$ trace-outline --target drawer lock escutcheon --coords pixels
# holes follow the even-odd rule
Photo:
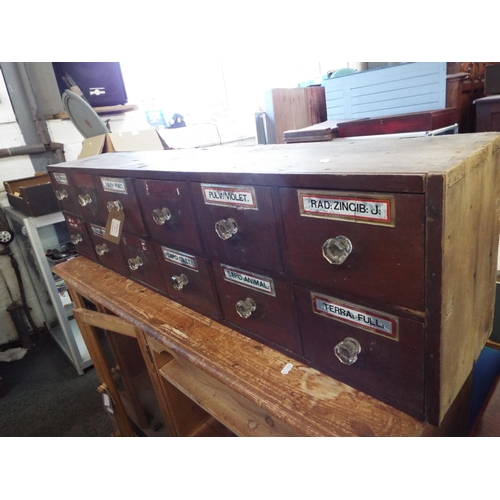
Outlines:
[[[328,239],[322,246],[322,250],[324,258],[331,264],[339,265],[345,262],[345,261],[352,251],[353,247],[351,241],[345,236],[340,235],[336,237]]]
[[[56,197],[60,201],[66,198],[68,198],[68,194],[66,190],[57,190],[55,191]]]
[[[236,310],[239,316],[245,319],[249,318],[251,315],[256,309],[256,304],[254,300],[250,298],[246,298],[245,300],[241,300],[236,303]]]
[[[154,222],[158,225],[163,225],[167,221],[171,219],[171,213],[168,208],[164,207],[160,209],[154,209],[152,213],[153,218]]]
[[[92,203],[92,199],[90,195],[88,194],[82,194],[78,195],[78,201],[80,205],[80,206],[84,207]]]
[[[79,234],[75,234],[70,236],[70,241],[75,245],[81,242],[82,240],[82,236]]]
[[[105,253],[109,252],[109,249],[106,244],[102,244],[100,245],[96,245],[95,247],[96,253],[100,256],[104,255]]]
[[[215,226],[215,230],[217,234],[221,239],[226,240],[230,238],[238,232],[238,225],[236,221],[232,217],[227,219],[223,219],[216,222]]]
[[[347,337],[342,341],[335,346],[335,354],[341,363],[348,365],[354,364],[358,360],[357,356],[361,351],[361,347],[359,343],[355,338]]]
[[[185,274],[181,274],[176,276],[172,276],[171,279],[173,287],[177,290],[182,290],[188,283],[188,279],[186,275]]]
[[[137,257],[128,259],[128,265],[130,269],[134,271],[136,270],[143,265],[143,263],[142,259],[138,256]]]
[[[111,201],[107,202],[107,206],[108,212],[112,212],[110,211],[114,208],[117,208],[118,211],[122,211],[123,210],[123,206],[121,202],[118,200],[114,200],[116,201]]]

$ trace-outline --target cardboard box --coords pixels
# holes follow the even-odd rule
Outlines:
[[[9,203],[13,208],[28,216],[36,217],[61,211],[48,173],[43,172],[31,177],[8,181],[4,181],[4,186],[6,190]]]
[[[84,158],[109,152],[118,151],[142,151],[170,149],[166,143],[154,129],[148,130],[125,132],[118,132],[100,135],[85,139],[82,145],[82,150],[78,158]]]

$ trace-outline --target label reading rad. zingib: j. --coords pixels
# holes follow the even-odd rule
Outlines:
[[[241,209],[249,209],[258,210],[255,189],[249,186],[225,185],[201,184],[202,193],[204,198],[205,204],[223,206],[229,206]]]
[[[393,226],[395,225],[394,218],[395,207],[394,198],[390,196],[378,195],[369,195],[357,193],[350,193],[330,191],[312,191],[298,190],[298,195],[300,211],[301,216],[343,220],[351,222],[357,222]]]

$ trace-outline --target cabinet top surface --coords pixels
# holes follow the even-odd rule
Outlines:
[[[283,183],[283,176],[310,176],[314,175],[339,177],[375,175],[400,176],[417,179],[433,174],[444,175],[452,174],[457,168],[463,170],[464,162],[472,169],[500,148],[500,133],[477,133],[473,134],[457,134],[444,136],[408,138],[338,139],[325,143],[302,143],[298,144],[214,147],[201,149],[131,152],[114,152],[50,166],[49,172],[68,168],[75,169],[96,169],[104,174],[108,170],[124,170],[132,177],[153,177],[178,173],[187,174],[193,180],[198,176],[204,177],[207,173],[233,176],[245,174],[257,176],[268,184]]]

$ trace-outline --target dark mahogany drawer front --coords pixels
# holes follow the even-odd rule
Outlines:
[[[167,292],[171,299],[202,314],[215,319],[221,318],[217,295],[214,287],[210,262],[198,256],[185,253],[173,248],[155,244],[158,258],[166,286]]]
[[[144,217],[144,221],[149,232],[150,237],[162,244],[191,249],[196,252],[201,250],[201,246],[192,205],[189,194],[187,183],[183,182],[151,180],[136,180],[135,182],[138,198],[141,205]]]
[[[343,205],[336,201],[339,197],[329,192],[318,193],[314,191],[303,192],[283,187],[280,191],[288,253],[293,274],[296,280],[319,285],[330,291],[340,290],[362,297],[420,311],[424,310],[424,201],[421,195],[396,194],[391,196],[378,195],[344,194],[347,199]],[[338,220],[332,218],[336,207],[345,209]],[[327,210],[327,216],[318,215]],[[356,218],[351,217],[354,211]]]
[[[104,239],[104,235],[105,227],[92,223],[87,223],[87,228],[94,246],[95,253],[97,256],[97,261],[102,265],[124,276],[128,276],[128,269],[123,254],[121,246],[117,244]]]
[[[92,241],[87,230],[85,221],[70,214],[64,213],[64,215],[70,234],[70,239],[79,254],[92,260],[97,262],[97,258]]]
[[[105,223],[107,219],[101,220],[100,219],[99,215],[101,211],[97,188],[94,179],[94,175],[84,174],[72,173],[68,176],[76,194],[77,202],[80,208],[79,214],[81,213],[84,218],[89,221]]]
[[[271,190],[269,187],[255,186],[218,185],[193,183],[191,187],[201,231],[207,252],[211,257],[219,261],[227,261],[244,265],[248,265],[277,272],[282,272],[283,268],[280,249],[277,237],[277,227]]]
[[[97,216],[98,221],[105,225],[108,219],[111,206],[118,206],[124,212],[125,218],[123,226],[124,231],[142,236],[147,236],[147,232],[144,225],[139,203],[136,196],[134,184],[131,178],[113,177],[95,176],[95,182],[99,199],[99,210]]]
[[[417,322],[370,309],[329,296],[312,292],[301,287],[295,286],[304,355],[311,363],[341,381],[416,416],[422,415],[424,398],[424,340],[423,325]],[[361,349],[355,361],[356,353],[356,341]]]
[[[70,178],[69,174],[60,172],[50,172],[51,181],[62,212],[66,211],[76,215],[83,215],[79,204],[76,192]]]
[[[296,316],[293,288],[291,284],[262,275],[223,264],[213,263],[217,288],[224,318],[229,324],[241,329],[248,331],[251,335],[268,342],[273,343],[300,355],[302,351]]]
[[[127,266],[129,276],[135,280],[143,283],[161,292],[166,293],[166,286],[162,275],[159,271],[159,265],[155,249],[153,243],[129,234],[123,234],[121,240],[122,250]]]

